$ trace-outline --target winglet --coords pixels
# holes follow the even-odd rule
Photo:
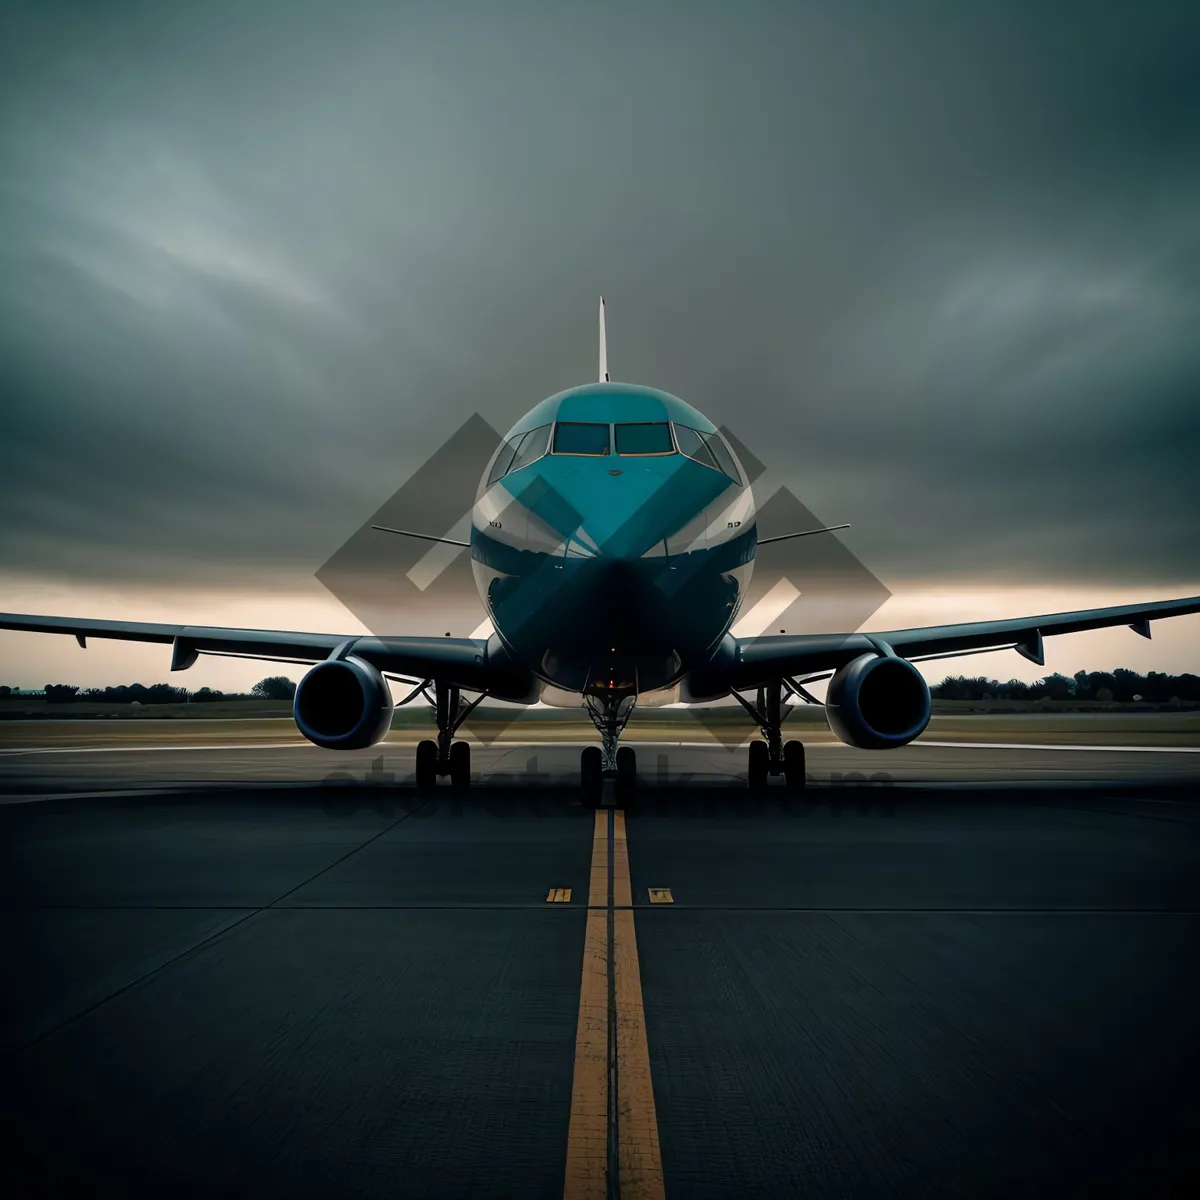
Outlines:
[[[599,306],[599,382],[610,382],[607,363],[605,320],[605,302],[601,294]]]

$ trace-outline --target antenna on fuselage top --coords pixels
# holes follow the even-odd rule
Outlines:
[[[601,296],[599,306],[599,382],[610,382],[607,363],[605,320],[605,304],[603,296]]]

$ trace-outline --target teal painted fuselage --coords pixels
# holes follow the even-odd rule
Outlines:
[[[511,654],[548,684],[572,692],[642,693],[671,686],[709,660],[734,620],[752,568],[756,541],[754,499],[739,463],[713,424],[680,399],[650,388],[604,383],[571,389],[543,401],[513,427],[482,479],[473,515],[471,550],[476,581],[495,630]]]

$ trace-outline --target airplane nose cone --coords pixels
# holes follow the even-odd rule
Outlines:
[[[737,589],[724,564],[706,554],[706,510],[729,486],[729,480],[706,466],[678,457],[647,461],[607,458],[576,464],[552,457],[533,467],[525,478],[506,483],[527,519],[524,539],[495,554],[486,588],[489,610],[510,646],[558,686],[580,691],[602,677],[652,690],[675,678],[681,662],[704,652],[721,632]]]

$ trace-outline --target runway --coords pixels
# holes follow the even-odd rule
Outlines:
[[[95,1191],[173,1195],[636,1196],[1161,1196],[1195,1191],[1200,1051],[1200,810],[1196,754],[1140,751],[917,747],[882,761],[831,746],[811,750],[809,792],[751,798],[737,780],[743,757],[718,747],[638,746],[643,788],[618,814],[588,812],[568,785],[579,760],[571,746],[476,749],[477,788],[422,799],[401,784],[412,763],[409,744],[344,757],[293,746],[4,755],[0,760],[4,993],[1,1187],[10,1195]]]
[[[0,730],[0,804],[33,800],[46,795],[75,795],[115,789],[277,786],[403,788],[414,780],[415,737],[396,737],[365,751],[328,753],[297,737],[290,722],[242,733],[232,721],[229,728],[181,728],[180,722],[94,723],[35,723]],[[1131,784],[1187,786],[1200,777],[1200,744],[1168,735],[1157,744],[1138,745],[1129,732],[1111,734],[1102,742],[1045,742],[1017,733],[1018,741],[924,739],[890,752],[860,751],[806,730],[808,784],[813,787],[990,785],[1007,788],[1015,784]],[[678,739],[636,741],[639,777],[648,788],[745,788],[746,747]],[[570,788],[577,786],[581,741],[562,739],[545,743],[511,738],[472,747],[473,782],[479,787]]]

